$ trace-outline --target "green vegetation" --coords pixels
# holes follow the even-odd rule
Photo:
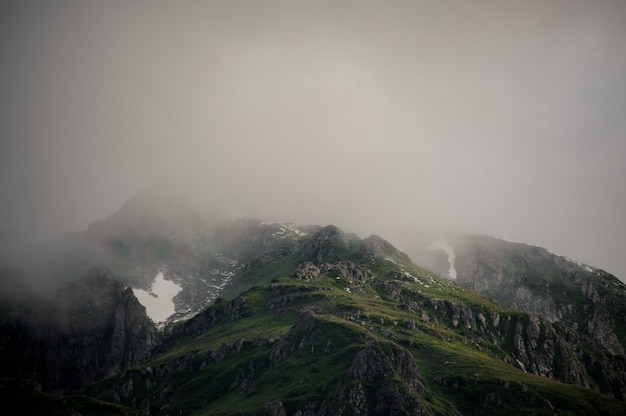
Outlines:
[[[626,414],[626,404],[593,390],[551,379],[572,380],[610,393],[618,379],[602,374],[607,355],[585,336],[588,327],[568,326],[596,313],[593,297],[610,300],[622,287],[592,271],[584,275],[586,286],[564,274],[557,263],[544,262],[530,267],[531,256],[544,254],[533,247],[520,256],[508,251],[493,263],[485,257],[475,263],[484,271],[495,266],[502,284],[492,285],[487,293],[498,303],[412,264],[407,256],[376,235],[364,240],[329,225],[304,238],[304,233],[289,233],[279,224],[268,225],[250,220],[216,232],[216,238],[194,241],[192,250],[175,235],[168,239],[152,238],[149,243],[123,239],[111,240],[110,247],[118,260],[114,266],[129,280],[164,262],[171,274],[183,271],[197,284],[185,293],[198,306],[206,294],[197,292],[226,283],[214,304],[188,321],[172,324],[160,333],[159,344],[150,361],[87,388],[88,395],[156,414],[212,415],[307,414],[543,415],[554,414]],[[518,298],[522,295],[545,296],[556,305],[567,306],[567,316],[558,326],[534,314],[508,309]],[[621,341],[626,334],[621,305],[612,305],[600,318],[620,322],[615,331]],[[99,402],[76,396],[63,398],[62,406],[97,406]],[[46,402],[55,413],[59,400],[31,391],[33,406]],[[21,347],[16,347],[4,356],[7,365]],[[582,370],[570,366],[572,358],[586,368]],[[85,414],[96,414],[101,410],[82,408]],[[112,407],[110,413],[123,412],[124,408]]]
[[[13,415],[50,416],[64,416],[77,414],[99,416],[138,416],[143,415],[140,411],[81,395],[72,395],[62,396],[43,393],[37,390],[36,386],[23,382],[3,379],[0,386],[0,400],[5,403],[3,414],[9,416]]]
[[[406,397],[418,397],[425,414],[533,414],[625,414],[626,405],[591,390],[527,373],[511,362],[509,351],[513,342],[513,325],[495,328],[492,317],[498,315],[501,322],[527,319],[524,314],[505,309],[487,299],[416,267],[391,266],[386,264],[367,266],[374,276],[369,282],[359,282],[332,269],[311,282],[276,276],[278,266],[261,265],[250,273],[261,281],[265,269],[272,278],[230,300],[220,300],[200,316],[172,328],[161,353],[141,368],[92,387],[101,399],[109,400],[133,379],[132,401],[149,400],[152,413],[184,411],[196,415],[258,414],[268,403],[280,402],[289,415],[310,405],[326,409],[359,405],[332,402],[341,389],[358,389],[362,382],[369,408],[376,406],[374,398],[382,384],[356,380],[348,373],[358,353],[373,342],[379,341],[410,351],[417,365],[426,391],[417,396],[399,375],[385,381]],[[477,320],[478,313],[487,318],[485,325]]]

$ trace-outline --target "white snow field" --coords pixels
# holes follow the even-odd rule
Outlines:
[[[166,321],[169,317],[175,313],[175,306],[173,299],[180,291],[182,288],[173,282],[165,279],[163,273],[159,272],[156,276],[150,290],[148,291],[133,288],[134,294],[141,304],[145,306],[147,315],[156,323],[160,323]]]

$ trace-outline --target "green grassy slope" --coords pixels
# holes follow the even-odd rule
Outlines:
[[[193,319],[172,328],[154,359],[140,368],[94,386],[92,392],[102,399],[117,401],[130,406],[148,403],[152,414],[195,414],[200,415],[265,414],[278,407],[289,415],[308,411],[315,414],[428,414],[626,414],[626,404],[591,390],[527,373],[519,368],[509,353],[513,339],[514,322],[525,320],[524,314],[506,309],[482,297],[410,264],[392,258],[354,266],[372,274],[362,281],[332,268],[307,281],[285,276],[255,287],[228,301],[222,300]],[[410,353],[411,360],[403,362],[406,352]],[[372,358],[368,361],[358,361],[364,355]]]

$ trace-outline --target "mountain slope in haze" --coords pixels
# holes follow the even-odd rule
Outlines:
[[[592,385],[599,385],[602,391],[611,391],[617,397],[626,398],[626,392],[622,387],[625,381],[626,360],[624,361],[626,342],[626,285],[614,276],[602,270],[579,263],[540,247],[507,241],[488,236],[468,235],[449,236],[444,240],[454,251],[454,268],[457,275],[456,282],[469,289],[487,296],[506,307],[539,314],[548,320],[571,329],[586,349],[582,354],[582,358],[594,375]],[[433,267],[442,273],[451,266],[443,256],[439,255],[439,266]]]
[[[167,321],[172,321],[190,317],[209,305],[221,294],[232,295],[255,282],[246,269],[250,262],[264,262],[264,256],[281,257],[287,261],[304,242],[304,238],[321,227],[301,227],[286,223],[267,223],[253,218],[231,218],[220,216],[209,210],[194,209],[171,197],[142,192],[127,202],[117,211],[105,219],[92,223],[85,232],[68,234],[20,253],[17,267],[25,270],[23,278],[33,287],[51,291],[64,282],[75,280],[94,268],[106,268],[127,285],[150,292],[159,273],[163,274],[164,278],[180,287],[180,291],[173,300],[176,313]]]
[[[301,226],[250,219],[225,219],[191,210],[179,202],[140,195],[108,218],[54,245],[27,252],[58,288],[57,301],[29,303],[27,288],[19,288],[19,272],[2,272],[3,281],[16,283],[12,291],[3,290],[0,332],[0,360],[5,377],[34,379],[47,391],[78,391],[150,414],[260,414],[277,415],[438,414],[625,414],[624,341],[618,320],[624,289],[598,271],[562,277],[562,262],[518,246],[485,249],[480,241],[469,241],[481,255],[472,257],[458,247],[458,282],[444,279],[413,264],[408,257],[378,235],[362,239],[335,226]],[[568,291],[553,298],[555,309],[567,311],[556,319],[539,309],[531,310],[489,293],[489,298],[463,287],[472,278],[490,288],[500,279],[508,278],[554,291],[560,281]],[[127,285],[146,289],[158,271],[184,288],[176,299],[178,318],[191,317],[157,330]],[[514,263],[525,280],[504,270]],[[557,306],[561,300],[571,302],[572,308]],[[107,269],[85,269],[96,265]]]
[[[265,280],[231,300],[219,299],[213,306],[189,320],[173,326],[163,339],[153,358],[137,369],[93,385],[89,393],[130,406],[149,403],[150,414],[219,414],[320,415],[395,414],[418,415],[477,414],[623,414],[626,404],[582,386],[590,375],[579,356],[582,347],[571,331],[540,316],[507,309],[405,261],[406,257],[380,238],[361,240],[330,226],[319,231],[298,255],[299,262],[289,274]]]
[[[145,313],[145,309],[134,296],[132,291],[113,278],[109,272],[102,270],[93,270],[83,278],[61,286],[55,295],[47,298],[33,299],[31,295],[21,299],[0,299],[0,377],[27,379],[36,381],[45,391],[54,392],[79,391],[87,384],[119,373],[135,366],[149,358],[156,343],[156,329]]]

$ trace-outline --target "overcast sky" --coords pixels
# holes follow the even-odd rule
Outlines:
[[[421,229],[481,233],[539,245],[626,278],[626,1],[525,0],[521,1],[175,1],[19,1],[3,1],[0,7],[0,189],[2,247],[65,231],[85,229],[91,221],[106,217],[136,193],[166,183],[237,210],[307,223],[334,224],[364,236],[377,233],[402,247]]]

